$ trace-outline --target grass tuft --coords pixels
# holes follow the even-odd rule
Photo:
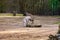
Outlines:
[[[11,13],[0,13],[0,16],[13,16],[13,14]],[[23,16],[23,14],[16,14],[16,16]]]

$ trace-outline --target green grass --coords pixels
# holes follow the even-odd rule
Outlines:
[[[54,24],[60,24],[60,20],[59,22],[55,22]]]
[[[60,18],[60,16],[54,16],[52,17]]]
[[[13,14],[11,13],[0,13],[0,16],[13,16]],[[23,16],[23,14],[16,14],[16,16]]]
[[[18,16],[23,16],[23,14],[15,14]]]

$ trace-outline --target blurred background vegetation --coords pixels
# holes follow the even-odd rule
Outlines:
[[[24,14],[26,12],[30,12],[31,14],[38,15],[60,15],[60,0],[0,0],[0,13],[12,13],[14,11],[18,12],[16,13],[20,13]]]

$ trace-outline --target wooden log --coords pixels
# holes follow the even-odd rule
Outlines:
[[[60,34],[60,26],[59,24],[58,34]]]
[[[28,25],[25,27],[42,27],[42,25]]]

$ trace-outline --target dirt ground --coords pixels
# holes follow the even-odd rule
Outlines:
[[[41,27],[37,28],[39,27],[35,28],[23,27],[22,21],[24,17],[20,16],[22,17],[0,17],[0,40],[47,40],[49,35],[51,34],[55,35],[57,33],[58,29],[58,24],[53,24],[58,21],[59,21],[59,19],[55,17],[49,17],[51,16],[45,17],[42,16],[40,17],[35,16],[34,19],[35,19],[34,24],[39,25],[37,24],[41,24],[43,26]]]

